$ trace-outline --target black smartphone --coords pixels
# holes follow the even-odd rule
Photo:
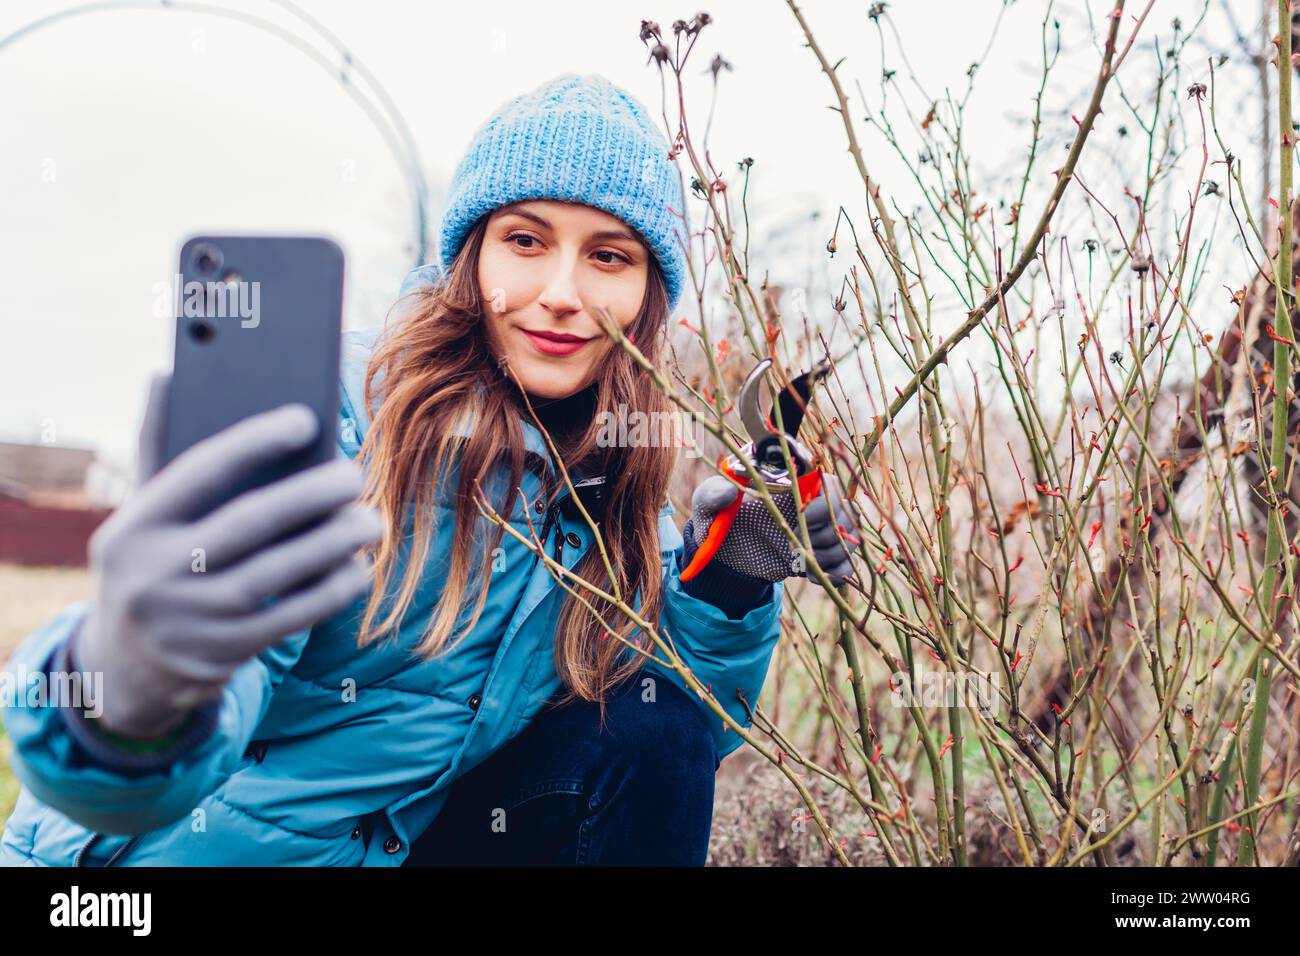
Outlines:
[[[225,500],[336,457],[344,260],[340,246],[325,237],[200,235],[188,239],[182,247],[172,295],[176,315],[173,371],[168,396],[161,467],[198,442],[250,416],[290,402],[303,402],[317,414],[321,428],[315,444],[268,466],[229,490]]]

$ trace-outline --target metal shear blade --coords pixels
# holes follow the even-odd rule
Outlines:
[[[833,363],[828,359],[823,359],[814,365],[812,369],[796,377],[787,388],[782,390],[777,399],[785,432],[792,437],[797,437],[812,389],[818,381],[830,372]],[[763,414],[759,402],[760,384],[766,371],[772,364],[771,359],[763,359],[750,372],[741,388],[738,398],[739,413],[750,439],[756,443],[778,431],[770,413]]]

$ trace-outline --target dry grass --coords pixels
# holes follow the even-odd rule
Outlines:
[[[86,568],[28,567],[0,563],[0,660],[6,660],[14,648],[26,637],[43,625],[69,603],[92,599],[92,580]]]

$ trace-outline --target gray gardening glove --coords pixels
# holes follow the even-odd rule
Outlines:
[[[69,651],[78,670],[102,673],[100,729],[135,739],[156,739],[179,725],[191,709],[220,694],[237,667],[287,636],[341,610],[367,588],[370,575],[366,561],[354,552],[381,535],[381,522],[375,509],[355,503],[364,482],[356,462],[339,458],[246,492],[213,509],[222,492],[255,468],[311,444],[320,426],[306,405],[288,405],[248,418],[194,445],[158,472],[169,375],[153,380],[141,434],[137,486],[130,497],[91,536],[88,550],[98,589],[93,609],[73,636]],[[302,522],[321,521],[280,543],[269,543]],[[203,549],[206,567],[198,572],[195,549]]]
[[[713,559],[736,572],[773,582],[794,576],[807,576],[803,555],[792,548],[786,536],[759,496],[746,488],[745,497],[726,537]],[[837,484],[830,478],[823,475],[822,492],[804,510],[813,553],[819,565],[837,587],[854,572],[850,554],[841,542],[831,521],[831,505],[828,495],[834,500],[837,523],[843,526],[845,539],[855,548],[861,537]],[[714,516],[734,501],[738,487],[722,475],[715,475],[702,482],[693,493],[690,527],[696,547],[704,541]],[[798,536],[799,530],[795,500],[791,492],[771,495],[787,523]]]

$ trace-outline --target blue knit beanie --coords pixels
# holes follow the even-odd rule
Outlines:
[[[664,277],[671,312],[675,308],[687,281],[683,200],[677,168],[669,158],[669,145],[641,102],[602,76],[567,73],[507,102],[475,132],[467,153],[454,172],[440,234],[439,260],[443,269],[448,271],[473,224],[484,214],[509,203],[529,199],[557,199],[582,203],[612,214],[636,230],[657,260]]]

